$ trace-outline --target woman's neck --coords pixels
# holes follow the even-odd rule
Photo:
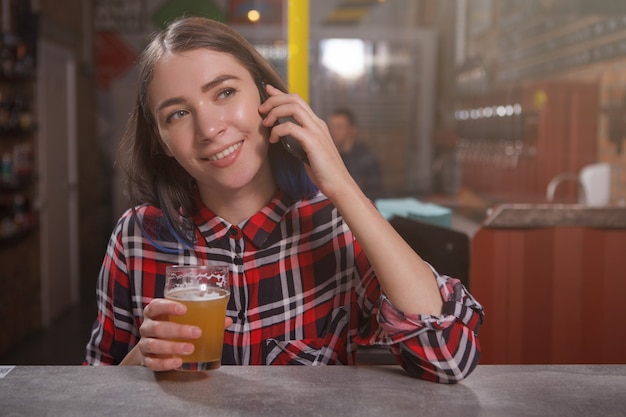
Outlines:
[[[254,181],[243,188],[235,190],[229,189],[204,189],[200,188],[199,192],[202,203],[214,213],[231,224],[237,225],[251,217],[265,207],[277,193],[278,188],[270,172],[270,178],[258,181]]]

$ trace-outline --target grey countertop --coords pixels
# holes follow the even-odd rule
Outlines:
[[[400,367],[396,366],[261,367],[225,367],[205,373],[154,373],[143,367],[21,366],[16,367],[0,380],[0,416],[24,416],[209,416],[420,416],[626,416],[626,365],[500,365],[481,365],[466,380],[454,385],[435,384],[408,377]]]
[[[522,228],[568,226],[607,228],[611,229],[618,228],[626,228],[626,207],[610,206],[597,207],[574,204],[503,204],[491,208],[486,219],[483,224],[484,227],[493,228]]]

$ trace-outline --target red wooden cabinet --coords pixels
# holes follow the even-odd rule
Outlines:
[[[626,320],[624,314],[626,287],[626,227],[603,228],[574,226],[535,227],[482,228],[473,236],[470,272],[471,292],[484,307],[486,318],[479,336],[483,352],[481,363],[494,364],[626,363]]]

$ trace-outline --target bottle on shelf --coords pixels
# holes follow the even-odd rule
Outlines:
[[[8,152],[3,152],[0,167],[0,184],[4,184],[8,185],[14,182],[13,159],[12,154]]]

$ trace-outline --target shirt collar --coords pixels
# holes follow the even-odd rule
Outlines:
[[[228,231],[233,227],[238,227],[241,231],[246,239],[252,243],[258,249],[271,244],[274,241],[268,241],[268,239],[273,233],[279,225],[281,220],[292,207],[295,201],[287,196],[282,191],[278,191],[268,204],[255,214],[240,224],[235,226],[218,216],[204,205],[197,194],[196,199],[199,210],[193,219],[199,230],[209,245],[211,241],[229,238]],[[280,239],[280,234],[273,235]]]

